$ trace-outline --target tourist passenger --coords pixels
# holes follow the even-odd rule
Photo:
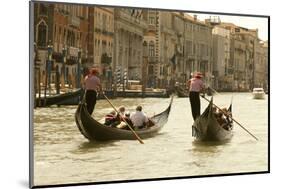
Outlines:
[[[203,76],[202,73],[199,72],[194,75],[194,78],[191,79],[187,81],[187,87],[189,90],[189,98],[191,106],[192,114],[194,121],[199,115],[200,117],[200,109],[201,107],[199,94],[202,93],[203,93],[204,96],[204,90],[205,90],[203,81],[202,80]]]
[[[116,120],[116,112],[115,111],[111,111],[110,113],[105,116],[105,125],[111,126],[109,125],[113,124]]]
[[[226,108],[222,108],[224,109],[218,110],[215,114],[215,116],[218,122],[221,127],[227,130],[230,130],[232,128],[232,124],[230,123],[232,123],[231,118],[231,112],[229,112]]]
[[[125,116],[125,112],[126,110],[124,106],[120,106],[119,109],[119,114],[124,117]]]
[[[98,91],[102,91],[101,83],[99,78],[98,77],[98,70],[94,68],[95,69],[91,69],[88,75],[87,74],[84,80],[84,87],[86,91],[86,101],[87,109],[90,115],[91,115],[94,110],[96,102],[97,97],[97,93]]]
[[[136,108],[136,112],[132,113],[130,117],[131,120],[133,125],[134,129],[141,129],[146,127],[148,122],[149,122],[148,118],[145,113],[142,112],[142,106],[137,106]]]
[[[118,109],[118,113],[116,117],[116,120],[120,122],[123,121],[123,120],[125,116],[125,110],[126,110],[124,106],[120,106]]]

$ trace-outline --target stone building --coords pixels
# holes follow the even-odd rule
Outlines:
[[[163,11],[157,11],[149,10],[143,14],[148,19],[148,29],[145,34],[144,38],[149,44],[149,49],[148,82],[148,86],[155,86],[161,88],[173,88],[175,82],[179,82],[181,85],[185,85],[187,79],[189,79],[192,72],[200,71],[205,74],[205,80],[211,85],[212,71],[212,26],[197,19],[197,17],[192,17],[186,14],[182,13]]]
[[[37,55],[39,60],[40,70],[41,74],[40,80],[44,85],[45,81],[46,70],[48,67],[50,79],[49,83],[54,83],[56,79],[56,74],[59,73],[63,88],[65,83],[75,88],[79,84],[77,75],[79,67],[78,62],[86,61],[87,56],[88,30],[88,8],[84,6],[66,4],[56,3],[40,3],[34,2],[34,38],[37,48]],[[49,55],[48,52],[48,46],[49,48]]]
[[[156,10],[143,10],[143,16],[146,21],[147,19],[148,26],[147,30],[145,32],[144,36],[144,40],[148,45],[148,57],[147,76],[147,87],[156,88],[158,87],[159,69],[159,62],[160,34],[160,21],[159,23],[160,17],[160,12]]]
[[[174,67],[176,63],[177,62],[172,63],[171,59],[172,59],[175,54],[176,41],[176,37],[174,29],[172,13],[167,11],[160,11],[159,16],[160,16],[159,20],[160,24],[160,35],[159,40],[160,44],[159,55],[159,69],[158,84],[159,88],[168,88],[172,87],[174,82],[174,78],[172,74],[174,71]]]
[[[238,90],[247,91],[251,90],[255,87],[264,87],[268,84],[262,84],[266,79],[267,77],[265,73],[267,68],[265,68],[268,60],[266,49],[267,48],[263,48],[263,45],[258,37],[258,29],[250,29],[238,26],[231,23],[221,23],[220,25],[226,29],[230,31],[232,40],[231,41],[231,46],[232,46],[230,58],[230,64],[233,64],[233,68],[234,78],[233,82],[234,84],[233,90]]]
[[[238,35],[233,34],[231,37],[231,50],[230,61],[230,65],[233,65],[233,73],[234,77],[233,84],[233,90],[237,91],[242,91],[246,89],[246,46],[245,41],[240,37],[242,36],[238,34]]]
[[[176,12],[172,14],[173,16],[173,26],[175,33],[176,40],[175,47],[175,51],[174,53],[175,57],[174,64],[175,67],[173,75],[176,81],[181,85],[185,85],[187,79],[190,74],[190,69],[188,66],[184,52],[185,48],[185,40],[186,42],[185,36],[186,30],[185,32],[186,26],[185,28],[186,19],[183,12],[176,13]]]
[[[115,33],[114,40],[113,44],[115,44],[114,48],[113,57],[113,69],[116,73],[120,73],[120,77],[115,76],[117,78],[116,82],[125,84],[127,80],[142,80],[143,51],[143,45],[144,33],[147,28],[147,22],[143,18],[142,9],[124,8],[114,8],[114,29]]]
[[[267,44],[263,43],[265,42],[260,41],[257,45],[256,50],[255,62],[254,71],[254,87],[260,87],[266,89],[267,89],[267,82],[266,82],[268,77],[267,73],[268,71],[267,66],[268,68],[268,57]]]
[[[213,59],[212,54],[213,54],[212,31],[212,26],[208,22],[204,22],[197,19],[197,15],[191,16],[185,13],[185,19],[186,17],[185,24],[185,42],[184,55],[186,63],[189,67],[189,71],[188,75],[190,76],[190,74],[199,71],[205,75],[204,80],[207,85],[212,85],[212,69]]]
[[[114,25],[114,9],[100,6],[89,7],[89,32],[88,55],[89,63],[88,67],[95,67],[99,69],[100,73],[101,80],[104,88],[111,89],[112,77],[112,66],[113,68],[112,61],[113,57]]]
[[[213,87],[218,90],[231,91],[233,87],[233,72],[230,70],[234,68],[232,66],[230,63],[230,31],[223,28],[218,25],[213,28],[213,74],[214,78],[213,79]]]
[[[268,41],[263,41],[261,44],[261,45],[263,49],[264,65],[264,78],[262,87],[263,87],[265,91],[268,91],[268,78],[269,80],[268,71],[269,66],[268,63]]]

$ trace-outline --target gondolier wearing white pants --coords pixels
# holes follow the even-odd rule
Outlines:
[[[200,98],[199,94],[203,92],[204,94],[204,88],[205,90],[204,84],[202,80],[203,77],[202,73],[198,72],[195,74],[194,74],[192,79],[188,80],[187,85],[187,86],[189,90],[189,98],[191,106],[192,115],[194,120],[196,120],[197,117],[200,116],[200,110],[201,106],[200,102]]]

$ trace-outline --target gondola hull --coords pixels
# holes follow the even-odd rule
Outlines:
[[[205,110],[203,114],[198,117],[195,121],[192,127],[192,135],[199,141],[226,141],[230,140],[233,136],[233,127],[229,130],[224,129],[222,126],[220,126],[215,117],[213,112],[212,111],[212,100],[209,105]],[[230,105],[229,111],[231,111],[231,107]],[[232,122],[231,125],[233,124]]]
[[[108,140],[135,140],[136,138],[132,131],[128,130],[109,127],[102,124],[97,121],[90,116],[86,108],[86,104],[82,102],[78,105],[75,115],[76,124],[82,135],[89,140],[105,141]],[[168,120],[168,118],[171,107],[172,99],[171,102],[168,108],[163,112],[150,118],[151,120],[155,122],[155,126],[153,126],[147,129],[139,130],[135,131],[142,139],[152,137],[157,134]]]
[[[64,104],[71,105],[78,104],[81,95],[83,90],[82,89],[78,89],[71,92],[68,92],[63,94],[59,94],[51,96],[49,96],[45,98],[41,96],[41,98],[36,98],[36,106],[39,107],[44,107],[53,105],[57,104],[58,105],[66,105]]]

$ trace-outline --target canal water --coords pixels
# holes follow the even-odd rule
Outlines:
[[[144,140],[145,144],[141,144],[137,141],[131,140],[104,142],[90,142],[81,135],[75,123],[74,114],[77,106],[67,106],[44,108],[38,108],[34,110],[34,185],[67,184],[85,182],[113,181],[124,180],[202,175],[267,171],[268,165],[268,100],[256,100],[252,99],[251,93],[222,93],[214,97],[214,103],[221,107],[228,107],[233,95],[233,117],[259,139],[258,142],[236,124],[234,126],[234,136],[230,142],[222,144],[212,143],[202,143],[194,142],[191,127],[193,122],[188,98],[179,98],[175,97],[167,124],[163,128],[157,136]],[[170,99],[166,98],[125,99],[119,98],[111,101],[116,106],[125,105],[127,109],[133,111],[136,105],[142,105],[144,112],[151,116],[162,111],[168,106]],[[98,100],[94,114],[94,118],[98,120],[112,109],[106,100]],[[208,104],[205,100],[201,98],[201,113]]]

